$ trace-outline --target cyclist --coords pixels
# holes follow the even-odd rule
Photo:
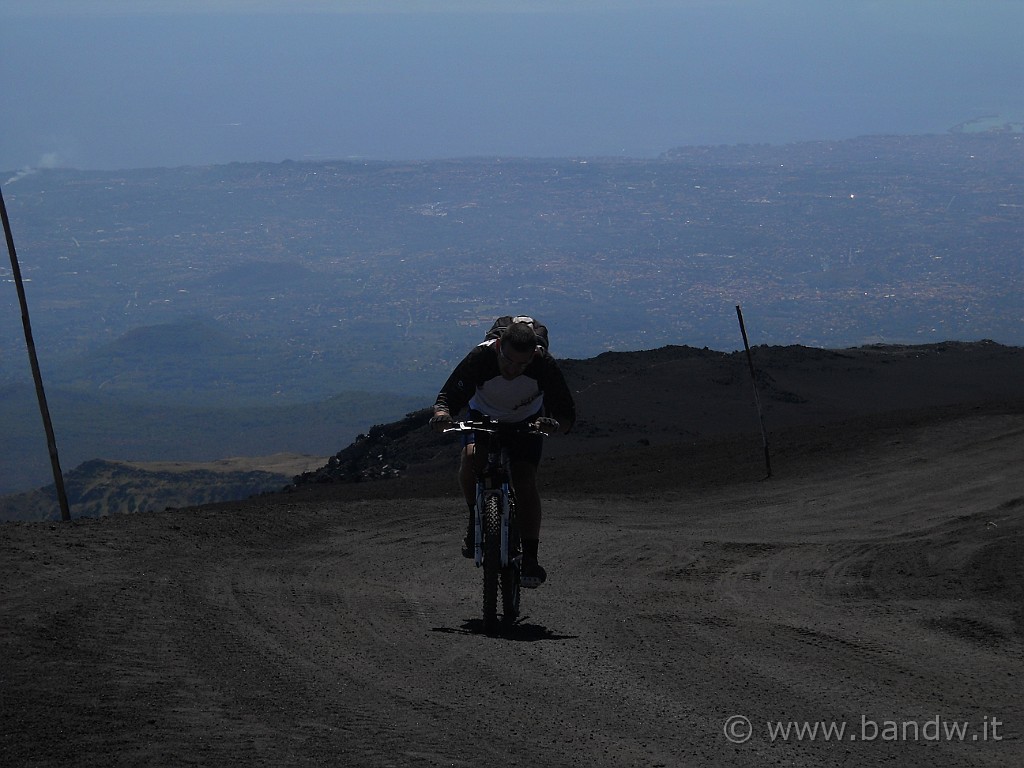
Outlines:
[[[456,367],[445,383],[435,401],[431,427],[441,432],[463,408],[469,407],[470,417],[483,415],[500,422],[511,423],[538,421],[542,430],[568,432],[575,421],[575,404],[571,393],[557,364],[537,335],[531,322],[511,322],[497,339],[489,339],[474,348]],[[546,571],[537,563],[541,521],[541,503],[536,481],[543,439],[540,435],[521,434],[515,436],[510,448],[511,470],[522,537],[523,556],[521,582],[524,587],[537,587],[546,580]],[[460,484],[469,508],[469,520],[462,548],[463,557],[473,557],[475,502],[475,445],[471,434],[464,439],[459,474]]]

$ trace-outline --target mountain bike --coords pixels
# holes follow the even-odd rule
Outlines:
[[[485,632],[492,633],[499,627],[510,628],[517,621],[520,609],[522,553],[520,535],[516,513],[515,493],[510,470],[510,460],[506,440],[513,434],[547,435],[534,423],[507,424],[486,420],[453,422],[443,433],[474,433],[476,449],[476,493],[473,552],[476,566],[483,568],[483,620]],[[500,625],[498,618],[498,596],[500,592],[502,609]]]

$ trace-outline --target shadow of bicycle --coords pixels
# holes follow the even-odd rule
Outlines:
[[[448,634],[473,635],[483,635],[508,640],[526,642],[533,642],[551,640],[568,640],[577,639],[578,635],[567,635],[557,633],[542,625],[528,622],[528,617],[523,617],[510,626],[500,623],[491,633],[486,630],[483,620],[478,618],[468,619],[458,628],[446,627],[435,627],[431,631]]]

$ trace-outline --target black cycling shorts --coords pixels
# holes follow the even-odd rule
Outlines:
[[[512,462],[527,462],[538,468],[541,460],[544,438],[540,435],[524,433],[505,436],[505,443],[509,451],[509,457]],[[463,435],[462,440],[463,446],[475,443],[476,433],[468,433]],[[482,435],[482,437],[489,437],[489,435]]]

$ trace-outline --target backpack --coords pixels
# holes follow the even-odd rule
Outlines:
[[[530,326],[534,331],[537,337],[538,343],[547,351],[549,342],[547,327],[537,322],[534,318],[527,316],[501,316],[495,320],[490,329],[485,335],[485,340],[491,340],[500,338],[509,325],[516,323],[524,323]]]

